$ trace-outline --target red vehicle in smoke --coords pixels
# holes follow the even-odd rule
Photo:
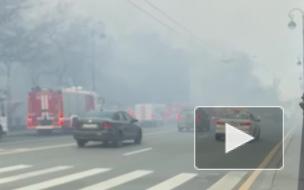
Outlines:
[[[61,90],[42,89],[38,88],[33,89],[29,92],[28,97],[27,129],[35,129],[39,133],[49,133],[55,130],[60,130],[67,131],[72,128],[72,121],[75,116],[82,115],[87,112],[92,111],[96,109],[97,95],[93,92],[85,91],[80,88],[75,87],[71,88],[68,88]]]

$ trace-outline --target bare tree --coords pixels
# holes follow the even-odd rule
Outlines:
[[[30,5],[27,0],[0,0],[0,56],[1,74],[5,81],[5,84],[3,92],[5,93],[7,101],[7,105],[8,111],[7,109],[8,122],[10,122],[10,117],[12,108],[11,93],[11,78],[15,63],[19,62],[19,57],[21,50],[19,47],[19,43],[22,41],[23,33],[24,32],[23,27],[22,12]]]

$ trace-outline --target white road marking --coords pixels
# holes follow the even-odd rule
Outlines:
[[[169,130],[171,131],[167,131],[155,132],[147,133],[143,133],[143,136],[153,136],[161,134],[165,134],[175,132],[175,130]]]
[[[111,188],[113,188],[126,183],[132,181],[136,179],[147,175],[153,173],[153,171],[145,170],[137,170],[132,172],[124,174],[120,176],[110,179],[94,185],[81,189],[82,190],[97,190],[95,189],[102,190],[107,190]]]
[[[234,172],[230,172],[223,177],[218,181],[206,190],[221,190],[225,189],[226,190],[231,190],[235,188],[235,187],[247,173],[246,171],[232,171]]]
[[[59,167],[55,167],[47,169],[40,170],[32,172],[28,172],[28,173],[21,174],[14,176],[4,178],[0,178],[0,184],[8,183],[11,182],[19,180],[26,179],[32,177],[38,176],[46,174],[60,171],[68,169],[73,167],[71,166],[57,166]]]
[[[112,170],[108,168],[95,168],[97,169],[93,169],[82,172],[77,173],[66,176],[61,177],[46,181],[40,183],[27,186],[16,189],[17,190],[40,190],[49,188],[67,183],[81,179],[87,177],[102,173]]]
[[[47,141],[53,142],[56,137],[56,140],[61,139],[65,139],[68,137],[64,136],[57,136],[55,137],[43,137],[42,139],[42,137],[38,139],[32,139],[22,140],[11,142],[1,142],[2,145],[15,145],[22,144],[30,142],[32,143],[45,142],[49,142]],[[34,135],[32,138],[36,138]]]
[[[67,144],[55,145],[38,147],[34,148],[24,148],[14,149],[3,151],[2,152],[0,148],[0,156],[7,155],[17,154],[21,153],[38,151],[45,150],[60,148],[71,147],[69,146],[74,146],[74,143],[69,143]],[[9,142],[4,144],[22,144],[28,142],[37,142],[46,141],[46,142],[50,140],[55,140],[53,139],[49,139],[43,140],[45,139],[41,139],[37,140],[28,140],[16,142]],[[165,134],[175,132],[172,130],[168,131],[153,132],[144,134],[144,136],[155,136],[161,134]],[[136,154],[135,152],[134,154]]]
[[[33,166],[27,165],[15,165],[17,166],[13,166],[2,168],[0,168],[0,173],[8,172],[13,171],[24,169],[32,167]]]
[[[14,151],[29,151],[31,149],[29,148],[19,148],[17,149],[12,150]]]
[[[57,137],[52,136],[50,137],[45,137],[37,139],[31,139],[23,140],[12,142],[1,142],[1,144],[6,145],[13,145],[22,144],[30,142],[32,143],[45,142],[49,142],[47,141],[53,142],[55,138],[56,140],[59,139],[65,139],[68,137],[66,136],[55,136]],[[154,136],[160,134],[165,134],[175,132],[175,130],[171,130],[169,131],[153,132],[149,132],[145,133],[145,132],[143,133],[145,137],[146,136]],[[32,137],[36,138],[35,136]]]
[[[182,173],[180,174],[175,176],[156,185],[152,187],[148,188],[148,190],[171,190],[185,183],[193,178],[198,175],[195,173]]]
[[[128,152],[123,154],[123,156],[128,156],[140,153],[152,150],[152,147],[148,147],[150,148],[146,148],[134,151]]]
[[[12,150],[13,151],[0,152],[0,156],[3,155],[8,155],[21,153],[37,151],[53,149],[60,148],[62,148],[74,146],[76,145],[74,143],[70,143],[68,144],[55,145],[49,146],[45,146],[33,148],[24,148]]]
[[[0,152],[0,157],[2,155],[6,155],[20,153],[28,151],[28,149],[23,148],[21,149],[9,149],[5,151]]]

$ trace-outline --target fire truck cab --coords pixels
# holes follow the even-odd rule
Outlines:
[[[49,133],[55,130],[69,131],[72,127],[72,121],[75,116],[82,115],[87,112],[92,111],[96,109],[96,105],[97,95],[93,92],[85,91],[78,87],[73,87],[60,90],[42,89],[38,88],[32,89],[28,96],[28,106],[27,125],[28,129],[35,129],[39,133]]]

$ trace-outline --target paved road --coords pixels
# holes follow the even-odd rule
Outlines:
[[[164,190],[173,189],[182,190],[186,189],[190,190],[205,189],[231,189],[248,173],[244,171],[196,171],[193,167],[193,133],[181,133],[177,132],[176,127],[168,127],[148,129],[144,129],[144,139],[142,145],[134,145],[130,142],[119,148],[106,147],[100,144],[91,143],[85,148],[81,149],[77,148],[71,136],[67,135],[38,136],[34,135],[28,135],[8,137],[0,143],[0,190],[19,189],[26,189],[30,190],[47,189],[55,190],[64,189],[68,190],[81,189],[92,189],[139,190],[147,189],[154,190]]]

